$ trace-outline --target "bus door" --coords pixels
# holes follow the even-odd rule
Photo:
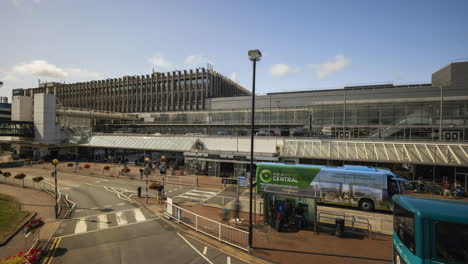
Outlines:
[[[393,195],[401,193],[400,192],[399,183],[392,177],[394,176],[387,176],[387,186],[388,196],[390,199]]]

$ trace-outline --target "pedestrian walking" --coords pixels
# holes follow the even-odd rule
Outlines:
[[[140,179],[143,179],[144,173],[144,169],[142,168],[139,169],[140,175]]]

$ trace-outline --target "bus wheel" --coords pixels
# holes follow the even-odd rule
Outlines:
[[[359,202],[359,208],[364,211],[373,211],[374,209],[374,204],[372,200],[370,199],[361,199]]]

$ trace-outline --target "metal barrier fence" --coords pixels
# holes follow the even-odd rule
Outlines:
[[[181,223],[195,230],[196,232],[200,232],[217,240],[246,251],[249,252],[248,243],[248,232],[240,229],[235,228],[196,214],[173,204],[169,199],[166,204],[166,210],[165,215],[173,219],[178,223]]]
[[[335,219],[340,218],[344,219],[345,225],[345,227],[349,227],[353,229],[362,230],[366,230],[369,234],[369,238],[372,239],[372,226],[367,218],[361,216],[357,216],[344,213],[327,212],[321,211],[323,212],[318,212],[317,219],[317,221],[320,225],[321,221],[323,223],[334,224]],[[352,232],[354,231],[349,231]]]
[[[46,192],[55,197],[55,189],[54,185],[44,181],[38,182],[34,182],[33,180],[25,179],[17,179],[12,176],[8,177],[3,177],[4,179],[0,181],[0,183],[8,184],[37,190]],[[62,193],[58,189],[58,195],[57,199],[59,202],[57,203],[58,207],[58,217],[65,218],[70,215],[76,204],[68,198],[68,195]]]

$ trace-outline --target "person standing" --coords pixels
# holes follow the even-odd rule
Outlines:
[[[444,197],[447,196],[451,197],[450,186],[450,184],[446,182],[445,184],[444,182],[443,189],[444,187],[443,195]]]

